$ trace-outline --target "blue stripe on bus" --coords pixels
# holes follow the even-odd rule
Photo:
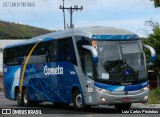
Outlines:
[[[156,61],[156,54],[155,56],[151,56],[151,61],[154,62]]]
[[[138,40],[139,39],[138,35],[134,34],[130,35],[92,35],[92,39],[95,40],[113,40],[111,41],[118,40]]]
[[[130,91],[139,90],[149,85],[149,81],[147,81],[136,85],[120,86],[109,85],[101,83],[95,82],[94,84],[96,87],[105,89],[111,91]]]
[[[83,95],[80,83],[74,67],[72,63],[68,62],[55,62],[57,63],[38,64],[28,64],[26,69],[25,74],[24,82],[23,86],[26,86],[29,92],[30,99],[34,101],[40,101],[59,102],[72,103],[72,87],[74,86],[78,86],[79,89],[82,94]],[[7,87],[5,94],[9,99],[15,99],[15,95],[14,92],[15,85],[19,86],[19,83],[20,75],[16,75],[21,73],[20,72],[16,72],[23,66],[18,65],[20,66],[13,66],[5,67],[7,70],[7,72],[4,72],[4,79],[5,77],[4,84],[6,89]],[[63,67],[63,74],[51,75],[45,75],[44,71],[44,67],[46,66],[49,68],[57,68],[58,66]],[[75,73],[76,74],[71,74],[71,71]],[[84,96],[83,98],[83,103],[84,101]],[[16,84],[15,84],[15,80],[16,82]]]

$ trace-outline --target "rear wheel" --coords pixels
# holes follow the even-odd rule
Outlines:
[[[31,101],[30,101],[27,89],[24,89],[23,92],[23,103],[25,107],[27,107],[31,105]]]
[[[19,89],[16,94],[16,97],[18,106],[23,106],[23,98],[22,100],[23,96],[20,92]]]
[[[116,104],[114,105],[115,107],[118,111],[127,110],[131,107],[132,104],[130,103],[128,104]]]

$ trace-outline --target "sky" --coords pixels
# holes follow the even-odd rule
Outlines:
[[[144,23],[148,20],[150,20],[160,22],[160,8],[155,8],[153,4],[153,1],[147,0],[65,0],[65,6],[68,7],[77,5],[80,6],[78,7],[83,6],[84,9],[81,11],[75,11],[73,14],[73,22],[75,27],[92,26],[105,26],[121,28],[129,30],[136,33],[140,36],[143,37],[147,37],[148,33],[152,33],[152,28]],[[59,6],[62,5],[62,0],[0,0],[0,20],[18,23],[34,26],[47,29],[54,30],[63,30],[63,17],[62,10],[59,9]],[[25,7],[20,5],[18,6],[13,6],[13,3],[25,3],[23,2],[31,3],[29,2],[34,3],[33,7]],[[65,10],[67,24],[70,24],[69,19],[69,12]],[[3,5],[7,3],[7,6]]]

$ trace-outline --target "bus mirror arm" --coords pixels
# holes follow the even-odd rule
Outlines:
[[[152,47],[148,45],[143,44],[143,45],[146,49],[150,50],[151,56],[151,62],[154,63],[156,59],[156,52],[153,47]]]
[[[92,58],[94,63],[98,63],[98,54],[97,50],[93,47],[88,45],[82,45],[82,47],[90,51],[91,51],[92,55]]]

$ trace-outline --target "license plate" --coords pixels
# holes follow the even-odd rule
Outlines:
[[[130,102],[132,100],[129,98],[124,98],[123,97],[122,102]]]

